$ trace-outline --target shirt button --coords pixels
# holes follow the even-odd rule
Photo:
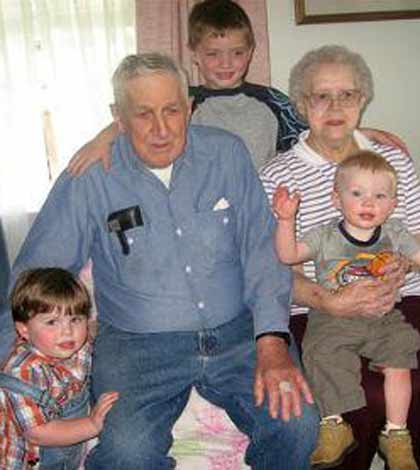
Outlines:
[[[133,238],[128,238],[127,241],[129,245],[132,245],[134,242]]]
[[[229,217],[225,216],[223,219],[223,224],[226,225],[229,223]]]
[[[189,273],[187,274],[191,273],[192,270],[191,266],[187,265],[185,268],[186,273]]]
[[[200,301],[197,305],[199,309],[204,309],[205,305],[204,302]]]
[[[177,228],[176,230],[176,234],[179,236],[182,236],[182,230],[181,228]]]

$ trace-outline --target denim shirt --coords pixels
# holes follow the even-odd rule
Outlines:
[[[100,165],[95,165],[79,178],[72,178],[65,172],[60,176],[32,227],[14,266],[13,278],[24,269],[37,266],[60,266],[77,273],[90,257],[93,262],[93,277],[99,318],[122,330],[142,333],[176,331],[195,331],[218,326],[229,321],[248,309],[253,312],[255,335],[268,331],[288,331],[289,309],[291,293],[291,271],[276,260],[272,240],[275,223],[265,193],[242,140],[223,130],[207,127],[190,125],[183,154],[175,160],[169,189],[149,170],[135,153],[127,137],[121,136],[114,142],[112,168],[106,173]],[[140,207],[142,223],[124,232],[130,253],[124,254],[118,234],[108,231],[107,220],[110,214],[133,206]],[[4,315],[0,323],[5,326]]]

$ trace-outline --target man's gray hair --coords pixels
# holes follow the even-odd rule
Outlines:
[[[350,66],[357,87],[366,100],[366,104],[373,100],[374,90],[373,79],[371,71],[366,62],[360,54],[351,51],[344,46],[334,45],[327,45],[320,48],[309,51],[298,61],[292,69],[289,78],[289,99],[295,105],[302,100],[304,96],[308,91],[307,86],[312,74],[317,71],[318,67],[325,64],[337,64]]]
[[[188,80],[186,72],[169,56],[161,53],[151,52],[152,53],[135,54],[126,56],[121,62],[113,74],[112,81],[115,104],[120,107],[124,106],[124,102],[126,97],[126,82],[136,77],[143,76],[154,73],[172,73],[178,80],[187,102],[189,94],[188,89]]]

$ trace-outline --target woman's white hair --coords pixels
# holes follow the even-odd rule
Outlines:
[[[296,106],[303,98],[308,91],[306,87],[313,73],[317,71],[318,67],[325,64],[337,64],[349,66],[352,71],[356,85],[365,99],[365,105],[373,99],[374,93],[373,77],[370,69],[361,55],[351,51],[345,47],[337,45],[327,45],[308,52],[295,64],[291,71],[289,78],[289,100]]]
[[[123,107],[126,99],[126,85],[128,81],[136,77],[143,76],[153,73],[171,73],[178,79],[187,103],[189,98],[188,85],[188,80],[186,72],[169,56],[161,53],[153,52],[149,53],[128,55],[123,59],[113,74],[112,81],[115,104],[119,107]]]

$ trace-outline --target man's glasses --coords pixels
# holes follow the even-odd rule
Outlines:
[[[342,90],[335,94],[325,92],[313,93],[304,96],[309,102],[310,107],[317,111],[323,111],[332,105],[333,102],[337,102],[341,107],[346,108],[350,108],[355,106],[359,104],[361,96],[361,91],[357,89],[348,89],[346,90]]]

